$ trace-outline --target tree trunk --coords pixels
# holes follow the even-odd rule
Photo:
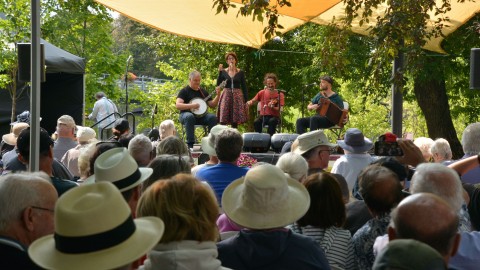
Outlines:
[[[463,156],[463,150],[460,142],[458,139],[452,120],[446,92],[446,88],[444,74],[436,71],[436,72],[421,78],[417,77],[415,78],[414,87],[414,92],[418,103],[422,111],[425,116],[429,137],[435,140],[437,138],[445,138],[450,144],[454,159],[457,159]]]

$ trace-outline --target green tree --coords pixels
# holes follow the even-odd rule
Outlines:
[[[452,90],[446,78],[454,78],[455,86],[460,86],[459,79],[466,77],[459,73],[460,69],[455,70],[447,68],[469,62],[463,53],[460,57],[441,59],[436,55],[422,49],[427,39],[440,36],[448,17],[444,16],[434,22],[429,21],[431,10],[436,14],[444,14],[451,9],[450,1],[444,0],[439,2],[430,0],[388,0],[386,3],[389,7],[382,16],[375,17],[376,23],[370,30],[371,38],[362,39],[370,50],[365,53],[369,58],[364,67],[353,65],[360,70],[357,79],[373,93],[378,93],[382,99],[387,89],[385,85],[393,83],[403,90],[406,101],[416,100],[426,118],[429,137],[444,137],[450,142],[455,157],[461,156],[462,152],[449,107],[449,99],[453,96],[446,94]],[[352,78],[353,72],[345,72],[345,68],[351,59],[343,54],[345,50],[345,41],[349,39],[348,29],[354,19],[359,19],[362,24],[372,19],[373,10],[384,3],[382,0],[345,0],[346,19],[342,21],[335,21],[331,26],[339,26],[342,30],[333,30],[315,39],[321,39],[325,37],[328,48],[324,47],[319,44],[313,45],[313,50],[319,53],[319,57],[330,60],[329,68],[335,70],[343,78]],[[264,15],[269,19],[267,29],[276,28],[276,20],[270,20],[272,14],[276,14],[276,6],[268,5],[261,1],[252,1],[246,0],[242,3],[247,4],[247,11],[241,15],[253,15],[255,19],[259,19]],[[400,52],[404,53],[407,65],[401,70],[397,70],[396,75],[390,78],[392,61]],[[230,6],[230,1],[213,0],[218,12],[226,12]],[[471,37],[474,31],[463,28],[455,41],[462,40],[461,36],[466,37]],[[451,52],[452,47],[445,46],[447,52]],[[469,120],[478,121],[476,117],[469,117]],[[284,1],[275,1],[280,7]],[[455,113],[461,110],[457,104]],[[459,43],[465,48],[465,43]],[[460,96],[463,101],[466,96]],[[429,30],[428,24],[433,25]],[[478,47],[478,33],[476,43]],[[458,87],[453,89],[458,92]],[[479,21],[474,17],[473,21]],[[336,54],[331,52],[341,52]]]
[[[116,100],[124,94],[118,85],[118,81],[124,72],[125,61],[128,54],[114,54],[114,41],[112,37],[113,25],[113,19],[104,6],[99,4],[92,0],[69,1],[45,0],[44,6],[45,12],[43,12],[42,34],[45,39],[66,50],[86,59],[86,99],[87,103],[86,108],[93,108],[94,96],[95,92],[102,91],[106,93],[108,97]]]
[[[6,89],[9,93],[12,101],[11,116],[11,122],[15,122],[16,102],[17,98],[21,95],[21,91],[17,93],[17,74],[18,70],[17,49],[17,43],[24,42],[28,42],[30,30],[30,18],[27,12],[30,7],[29,1],[25,0],[12,1],[4,0],[0,0],[0,10],[4,15],[6,19],[0,19],[0,89]]]

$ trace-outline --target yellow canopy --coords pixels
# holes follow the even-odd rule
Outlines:
[[[222,13],[216,14],[212,0],[95,0],[98,2],[134,20],[145,24],[157,29],[179,35],[207,41],[235,44],[259,48],[267,41],[264,36],[263,31],[267,22],[252,21],[252,17],[237,16],[238,10],[241,4],[236,4],[237,8],[231,8],[227,14]],[[291,0],[292,6],[279,8],[279,24],[285,28],[278,31],[284,33],[297,27],[309,21],[319,24],[326,25],[332,22],[332,18],[341,18],[344,14],[344,5],[342,0]],[[451,20],[443,30],[444,35],[448,35],[480,11],[480,4],[468,0],[463,3],[458,3],[457,0],[452,0],[452,10],[445,15]],[[427,42],[425,49],[438,52],[444,52],[440,45],[442,38],[435,38]],[[355,21],[352,30],[358,34],[368,35],[367,25],[360,26]],[[376,16],[385,10],[385,6],[379,8],[370,20],[370,24],[374,24]],[[430,20],[434,21],[437,17],[432,13]],[[241,0],[232,0],[237,3]]]

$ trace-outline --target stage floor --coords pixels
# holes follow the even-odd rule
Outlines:
[[[270,151],[265,153],[260,153],[242,152],[242,154],[249,156],[256,159],[259,162],[264,162],[269,163],[275,165],[281,155],[280,153],[272,152],[274,151]],[[196,165],[201,164],[202,164],[208,160],[208,155],[200,151],[195,151],[195,148],[192,154]],[[342,156],[342,155],[337,154],[334,154],[330,155],[328,171],[331,169],[335,160]]]

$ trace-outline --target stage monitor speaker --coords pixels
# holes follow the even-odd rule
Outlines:
[[[480,89],[480,48],[473,48],[471,49],[470,62],[470,89]]]
[[[276,153],[280,153],[285,143],[289,142],[293,142],[299,135],[298,134],[278,133],[276,134],[274,134],[271,139],[272,148]]]
[[[244,144],[243,147],[243,151],[247,152],[258,153],[264,153],[268,152],[270,145],[270,135],[266,133],[247,132],[242,135]]]
[[[21,82],[31,82],[31,43],[17,43],[18,69],[18,80]],[[41,45],[40,50],[40,72],[41,82],[46,82],[45,65],[45,59],[44,44],[39,44]]]

